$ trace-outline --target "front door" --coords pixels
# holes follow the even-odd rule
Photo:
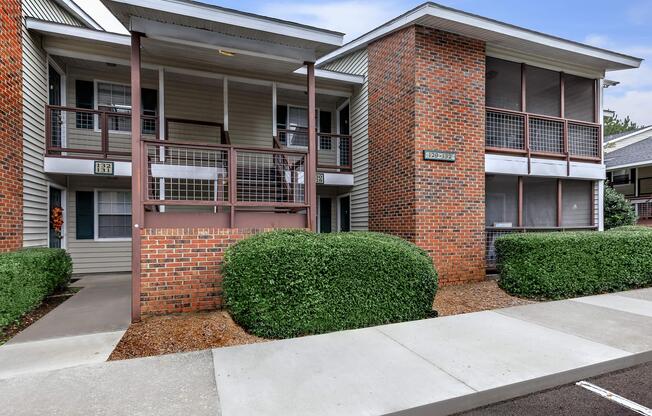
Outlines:
[[[340,227],[339,231],[346,232],[350,231],[350,196],[347,195],[339,198],[339,219]]]
[[[332,202],[331,198],[319,198],[319,233],[328,233],[332,232],[332,226],[331,222],[332,214]]]
[[[51,65],[49,65],[48,72],[48,86],[49,104],[55,106],[60,106],[62,103],[62,81],[61,74]],[[51,130],[51,145],[57,147],[61,147],[62,143],[62,115],[60,110],[52,110],[49,115],[51,118],[50,122]]]
[[[62,248],[63,226],[60,231],[57,231],[55,223],[56,219],[54,215],[54,208],[62,208],[62,191],[59,189],[50,186],[49,211],[50,218],[49,237],[49,248]],[[61,213],[61,218],[63,218],[63,213]]]

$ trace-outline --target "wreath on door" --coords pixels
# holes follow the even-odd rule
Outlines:
[[[63,237],[62,232],[62,228],[64,223],[63,218],[63,208],[59,207],[53,207],[51,210],[51,224],[52,228],[55,232],[55,236],[60,239],[64,238]]]

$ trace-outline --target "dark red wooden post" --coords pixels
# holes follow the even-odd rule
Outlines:
[[[317,155],[316,118],[316,97],[315,74],[314,63],[306,63],[307,69],[308,116],[308,156],[307,171],[304,176],[304,179],[309,200],[308,219],[308,227],[313,231],[317,231],[316,226],[317,223],[316,218],[317,197],[316,184],[317,160]]]
[[[143,225],[144,214],[142,194],[142,181],[141,132],[141,117],[140,113],[141,103],[141,37],[139,33],[131,32],[131,39],[131,131],[132,141],[131,145],[132,159],[132,176],[131,180],[132,192],[132,308],[131,312],[132,322],[140,321],[140,303],[141,253],[141,229]]]

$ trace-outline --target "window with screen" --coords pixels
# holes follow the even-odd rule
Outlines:
[[[546,69],[530,66],[526,66],[526,106],[527,112],[537,114],[559,117],[561,110],[561,88],[560,73]]]
[[[528,227],[557,227],[557,179],[527,177],[523,179],[523,215],[524,225]]]
[[[107,111],[122,114],[108,117],[109,130],[128,132],[131,130],[131,119],[125,115],[131,114],[131,91],[129,86],[125,85],[103,82],[97,82],[97,105],[99,110]]]
[[[562,226],[574,226],[578,227],[583,226],[592,226],[592,189],[593,185],[591,181],[575,180],[564,180],[562,183]]]
[[[521,110],[521,64],[492,57],[486,57],[486,106],[519,111]]]
[[[486,212],[485,220],[488,227],[516,227],[518,224],[518,180],[517,176],[489,175],[486,178],[485,208]]]
[[[127,238],[131,237],[131,192],[125,191],[97,191],[97,233],[98,238],[106,239],[117,238]]]
[[[564,74],[564,100],[565,118],[589,122],[595,122],[595,80],[567,74]]]

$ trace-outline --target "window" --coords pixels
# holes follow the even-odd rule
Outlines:
[[[523,220],[526,227],[557,227],[557,179],[525,177],[523,180]]]
[[[545,69],[531,66],[527,66],[525,74],[526,76],[526,108],[527,112],[537,114],[559,117],[561,110],[561,88],[560,73]]]
[[[591,181],[573,180],[564,180],[562,183],[562,226],[592,226],[592,200],[593,195],[592,188],[593,185]]]
[[[486,178],[486,196],[485,206],[486,214],[485,219],[487,227],[516,227],[518,224],[518,177],[514,176],[498,175],[488,175]]]
[[[124,238],[131,238],[131,192],[127,191],[97,191],[97,208],[96,212],[97,222],[97,238],[103,239]]]
[[[612,185],[624,185],[629,184],[633,182],[631,175],[631,169],[618,169],[608,173],[612,174],[611,175],[611,179]]]
[[[486,106],[519,111],[521,110],[521,64],[491,57],[486,57]]]
[[[114,131],[128,132],[131,131],[131,121],[129,115],[131,112],[131,91],[129,86],[125,85],[103,82],[97,82],[97,109],[117,113],[120,115],[110,115],[108,118],[109,130]]]
[[[591,122],[595,122],[595,80],[567,74],[564,74],[564,106],[565,112],[564,117],[570,119]]]

